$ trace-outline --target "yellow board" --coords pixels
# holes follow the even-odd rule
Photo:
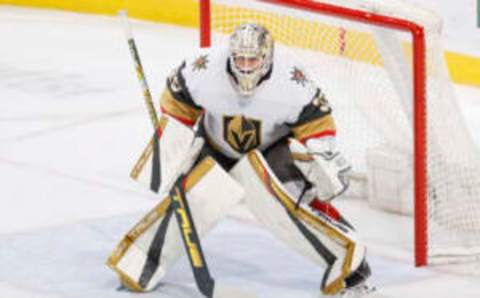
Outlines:
[[[120,9],[127,9],[131,17],[157,22],[168,23],[192,27],[198,27],[198,17],[199,13],[198,0],[80,0],[0,0],[0,4],[5,4],[58,9],[78,12],[116,15]],[[453,52],[447,50],[445,54],[451,78],[456,83],[471,85],[480,87],[480,57],[471,56]],[[345,49],[322,48],[322,43],[315,42],[315,40],[305,40],[283,41],[287,43],[292,42],[301,47],[322,51],[330,54],[334,54],[341,50],[343,56],[357,55],[354,59],[377,65],[381,64],[381,60],[378,55],[359,57],[354,48],[350,48],[347,44],[358,44],[359,39],[363,44],[362,48],[368,47],[376,52],[374,44],[369,36],[364,36],[358,32],[348,31],[343,33],[346,45]],[[314,30],[324,32],[322,38],[338,38],[339,34],[338,29],[319,24],[311,25],[309,21],[299,20],[289,20],[285,18],[278,18],[278,22],[292,21]],[[230,8],[214,5],[213,9],[219,9],[228,12]],[[231,31],[230,27],[222,30]],[[279,35],[276,31],[273,35]],[[363,51],[367,53],[372,51]]]
[[[480,57],[470,56],[447,51],[446,50],[445,54],[451,79],[457,83],[475,86],[480,88]]]
[[[0,0],[0,4],[17,5],[44,8],[49,8],[88,13],[94,13],[110,15],[116,15],[120,9],[127,9],[130,16],[135,18],[159,22],[170,23],[186,26],[198,26],[198,1],[194,0],[100,0],[8,0]]]

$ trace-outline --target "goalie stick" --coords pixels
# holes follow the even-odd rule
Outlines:
[[[159,122],[158,118],[153,101],[149,86],[148,85],[144,71],[138,52],[132,31],[129,24],[126,10],[119,11],[119,16],[122,22],[129,47],[131,55],[134,61],[137,77],[141,85],[144,98],[147,108],[154,130],[156,130]]]
[[[139,80],[150,120],[154,130],[153,145],[152,178],[150,188],[152,191],[158,193],[161,182],[161,176],[159,156],[159,145],[158,134],[159,120],[155,108],[150,90],[141,61],[131,28],[128,21],[127,10],[123,10],[118,13],[123,25],[124,32],[126,36],[130,52],[133,59],[138,80]]]
[[[169,191],[175,211],[179,228],[192,269],[198,289],[206,298],[257,298],[254,294],[220,284],[217,284],[210,274],[202,250],[200,239],[194,224],[193,219],[182,185],[184,178],[193,165],[192,156],[197,154],[201,148],[201,144],[194,142],[190,152],[182,162],[176,175],[174,175],[173,179],[165,184],[164,190]],[[159,122],[158,118],[140,58],[128,20],[127,11],[123,10],[119,12],[119,16],[122,21],[124,29],[127,39],[131,55],[134,61],[137,75],[141,85],[146,105],[155,133],[154,142],[154,146],[158,147],[157,129]],[[158,176],[156,183],[151,185],[151,190],[155,192],[159,192],[160,178]],[[153,167],[158,163],[154,162]]]

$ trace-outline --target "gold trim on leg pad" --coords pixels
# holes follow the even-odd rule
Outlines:
[[[195,186],[216,164],[215,160],[212,157],[208,156],[202,160],[198,165],[194,167],[192,171],[187,175],[185,185],[185,192],[187,192]]]
[[[167,196],[156,206],[143,217],[123,238],[115,248],[106,262],[107,266],[118,274],[120,280],[124,286],[133,291],[138,292],[144,292],[145,290],[139,283],[131,278],[117,266],[129,249],[142,234],[147,230],[156,222],[165,215],[172,202],[171,197]],[[206,157],[188,174],[185,180],[185,191],[186,193],[196,186],[199,181],[214,167],[216,163],[212,157]]]
[[[116,269],[113,270],[116,271],[119,277],[119,279],[123,286],[127,288],[129,290],[135,292],[145,292],[145,289],[141,287],[138,283],[133,280],[128,276],[121,271]]]
[[[146,215],[125,235],[121,241],[116,247],[110,256],[107,260],[106,265],[110,268],[118,273],[121,277],[122,275],[121,271],[117,267],[117,266],[121,259],[125,254],[132,244],[151,226],[160,218],[165,215],[166,211],[169,207],[171,203],[170,197],[167,197]]]
[[[267,168],[268,167],[259,155],[261,154],[256,150],[249,152],[248,157],[249,161],[259,178],[264,184],[268,190],[279,202],[283,206],[293,215],[318,231],[326,235],[346,249],[346,256],[342,268],[342,273],[338,278],[326,285],[322,285],[322,290],[325,295],[335,295],[341,290],[345,288],[345,280],[352,272],[352,266],[353,256],[355,249],[355,243],[333,227],[320,220],[316,217],[301,207],[297,207],[294,199],[284,192],[277,181],[275,177],[272,176]]]

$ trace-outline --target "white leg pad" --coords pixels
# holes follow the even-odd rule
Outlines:
[[[260,152],[254,151],[244,158],[234,167],[230,173],[239,183],[243,185],[246,192],[246,205],[258,220],[278,238],[302,255],[326,267],[328,271],[322,284],[323,293],[332,295],[344,288],[345,278],[360,265],[365,256],[365,247],[358,241],[354,232],[335,222],[326,217],[317,215],[301,207],[296,208],[296,202],[281,183],[275,176]]]
[[[157,185],[155,188],[155,179],[158,178],[158,183],[162,183],[170,181],[184,158],[188,153],[195,134],[193,130],[172,117],[165,115],[160,118],[157,131],[152,137],[144,150],[138,159],[130,174],[132,178],[153,191],[158,192],[162,190],[163,185]]]
[[[167,197],[141,220],[123,239],[107,261],[107,265],[119,274],[121,281],[129,288],[136,291],[148,291],[156,287],[167,271],[178,259],[181,255],[186,254],[174,212],[170,205],[170,198]],[[200,238],[213,228],[220,219],[224,217],[233,206],[239,203],[244,194],[243,188],[234,180],[211,158],[206,158],[195,167],[187,177],[185,185],[186,195],[197,231]]]

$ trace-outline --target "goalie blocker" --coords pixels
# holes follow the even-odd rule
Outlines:
[[[311,208],[304,204],[297,204],[304,188],[307,183],[294,164],[286,140],[278,143],[264,154],[255,149],[247,154],[230,169],[223,167],[211,156],[200,154],[201,158],[187,175],[183,184],[184,195],[190,206],[192,216],[200,238],[206,234],[237,204],[244,203],[256,218],[278,238],[299,253],[326,268],[321,287],[322,292],[327,295],[334,295],[345,289],[362,283],[370,274],[370,270],[365,260],[366,248],[359,242],[352,227],[338,218]],[[184,252],[181,233],[187,233],[188,227],[181,232],[176,224],[172,223],[174,211],[168,190],[159,189],[164,199],[125,235],[108,260],[107,265],[117,272],[122,283],[129,289],[142,292],[154,289],[162,279],[167,271]],[[151,187],[153,179],[172,180],[178,162],[163,162],[176,151],[179,143],[191,143],[194,135],[189,129],[172,118],[162,118],[158,134],[159,140],[150,142],[133,171],[131,176]],[[196,247],[191,245],[189,254],[194,257]],[[212,152],[207,142],[204,152]],[[162,166],[155,166],[158,160],[162,161]],[[167,135],[176,135],[168,139]],[[194,263],[200,259],[193,259]]]

